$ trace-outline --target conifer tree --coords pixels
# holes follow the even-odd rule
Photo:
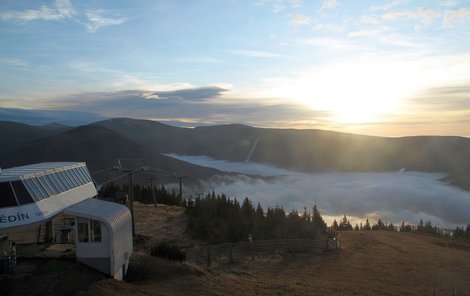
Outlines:
[[[312,220],[314,235],[316,236],[320,234],[324,234],[326,231],[326,224],[321,215],[316,205],[314,205],[313,210],[312,216]]]
[[[336,220],[337,219],[334,219],[332,227],[334,231],[338,230],[339,228],[338,224]]]

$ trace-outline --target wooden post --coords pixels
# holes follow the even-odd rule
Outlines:
[[[211,260],[210,256],[211,257],[210,251],[210,247],[208,245],[207,250],[207,267],[210,267]]]
[[[229,263],[233,263],[234,262],[233,259],[232,247],[230,247],[229,250]]]

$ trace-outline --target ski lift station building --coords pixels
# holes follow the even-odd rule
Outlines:
[[[133,251],[132,232],[132,221],[130,211],[123,205],[95,199],[97,192],[85,163],[77,162],[49,162],[0,170],[0,233],[6,233],[49,222],[56,216],[63,213],[73,216],[75,221],[74,225],[77,261],[82,263],[118,279],[122,280],[126,274],[130,257]]]

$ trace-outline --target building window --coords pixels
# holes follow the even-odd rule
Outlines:
[[[90,220],[91,242],[101,242],[101,224],[99,221],[95,220]]]
[[[78,242],[89,242],[89,229],[88,224],[89,226],[89,221],[88,219],[78,218],[78,223],[77,227],[78,231]]]
[[[7,207],[16,206],[18,205],[13,192],[11,186],[9,182],[2,182],[4,183],[0,183],[0,208]]]
[[[27,190],[24,185],[21,181],[13,181],[11,183],[15,192],[17,199],[20,205],[25,204],[32,203],[34,202],[31,196]]]

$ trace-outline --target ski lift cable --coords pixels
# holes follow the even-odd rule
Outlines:
[[[161,169],[152,167],[147,167],[150,169],[155,171],[159,171],[170,174],[173,176],[174,176],[175,172],[171,172],[166,170]]]
[[[92,172],[90,172],[91,175],[95,175],[100,173],[108,171],[113,169],[112,166],[111,168],[107,168],[100,170]]]
[[[159,173],[143,172],[145,174],[155,176],[161,176],[170,177],[174,177],[174,174],[169,174]]]
[[[100,183],[99,186],[101,186],[114,181],[128,175],[127,173],[122,175],[121,175],[117,177],[110,179]]]

